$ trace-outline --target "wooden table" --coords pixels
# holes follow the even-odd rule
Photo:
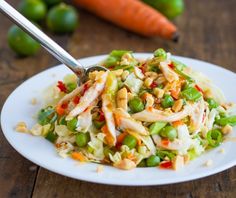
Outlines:
[[[186,1],[186,12],[175,21],[181,33],[181,38],[178,44],[162,40],[158,38],[150,39],[141,37],[121,29],[90,14],[84,11],[80,11],[80,26],[76,32],[72,35],[60,36],[52,36],[56,41],[65,48],[73,55],[78,58],[107,53],[113,49],[128,49],[137,52],[152,52],[157,48],[162,47],[170,51],[174,54],[196,58],[211,62],[236,72],[236,46],[236,14],[235,10],[236,4],[235,0],[220,1],[212,0],[200,0],[196,1]],[[7,142],[2,133],[0,133],[0,197],[40,197],[99,197],[103,198],[108,197],[137,197],[182,197],[186,198],[199,197],[236,197],[236,167],[230,169],[218,174],[194,181],[171,185],[151,187],[121,187],[89,183],[72,179],[53,173],[41,168],[27,160],[17,153]],[[42,49],[36,56],[27,58],[19,58],[9,49],[6,39],[6,35],[11,22],[1,15],[0,22],[0,105],[2,106],[7,97],[19,84],[33,75],[45,69],[58,63],[52,56]],[[9,2],[16,6],[18,1],[13,0]]]

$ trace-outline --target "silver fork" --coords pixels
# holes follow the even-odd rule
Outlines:
[[[101,66],[91,66],[87,68],[86,68],[82,65],[74,58],[67,52],[54,41],[50,38],[32,23],[21,14],[5,1],[4,0],[0,0],[0,11],[21,28],[30,35],[36,40],[50,53],[58,60],[72,70],[78,77],[78,83],[80,84],[84,82],[87,78],[88,73],[95,70],[107,70],[105,67]]]

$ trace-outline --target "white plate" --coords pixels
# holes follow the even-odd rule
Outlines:
[[[43,89],[55,82],[62,79],[67,73],[72,73],[64,66],[60,65],[42,72],[34,76],[19,86],[8,98],[3,107],[1,115],[1,123],[3,132],[6,138],[13,147],[23,156],[38,165],[56,173],[77,179],[93,182],[106,184],[123,185],[137,186],[170,184],[180,182],[187,181],[211,175],[232,167],[236,164],[236,152],[231,152],[236,150],[236,144],[232,142],[227,142],[216,149],[212,150],[186,165],[182,170],[178,171],[168,170],[164,170],[157,168],[139,168],[129,171],[120,170],[105,165],[103,173],[97,173],[96,169],[98,165],[94,163],[89,163],[81,164],[69,158],[64,159],[58,156],[53,145],[45,139],[41,137],[36,137],[14,131],[14,128],[19,121],[25,121],[31,127],[35,122],[32,117],[40,108],[40,104],[34,106],[30,104],[31,98],[41,98]],[[182,57],[174,57],[178,60],[192,67],[196,70],[203,72],[211,78],[215,84],[219,86],[224,92],[228,100],[232,102],[236,102],[236,96],[232,87],[236,85],[236,77],[235,73],[229,71],[209,63]],[[80,60],[83,65],[91,65],[99,62],[106,56],[97,56],[95,57],[85,58]],[[138,53],[134,56],[141,58],[151,57],[151,54]],[[210,168],[203,165],[208,159],[213,159],[213,164]],[[219,152],[220,148],[225,148],[225,155]]]

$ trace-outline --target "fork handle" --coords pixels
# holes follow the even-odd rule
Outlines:
[[[79,78],[83,78],[85,74],[85,70],[83,66],[67,52],[55,42],[44,33],[37,27],[27,19],[4,0],[0,0],[0,11],[16,24],[20,27],[30,35],[36,40],[50,53],[58,60],[62,63],[69,67],[72,71],[76,73]]]

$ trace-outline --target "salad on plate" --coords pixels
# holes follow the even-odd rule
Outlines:
[[[235,105],[231,103],[227,103],[223,94],[207,77],[182,63],[172,58],[170,53],[166,53],[163,49],[157,49],[151,58],[143,60],[134,57],[131,51],[119,50],[113,50],[102,63],[110,71],[94,71],[89,73],[88,81],[78,87],[76,75],[71,74],[66,76],[63,80],[56,83],[46,90],[45,106],[37,113],[37,123],[29,130],[24,122],[19,123],[16,128],[17,131],[30,133],[34,135],[44,137],[55,145],[55,149],[61,157],[69,157],[82,162],[93,162],[110,165],[120,169],[128,170],[138,167],[157,167],[177,170],[181,168],[191,160],[220,145],[236,124],[236,117],[233,113]]]

